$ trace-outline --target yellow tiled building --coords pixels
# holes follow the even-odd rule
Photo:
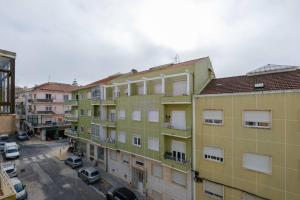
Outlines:
[[[194,113],[193,168],[195,176],[194,180],[194,199],[200,200],[213,199],[238,200],[258,200],[262,199],[279,200],[300,200],[300,69],[296,67],[267,65],[244,76],[214,79],[210,82],[199,95],[194,97]]]

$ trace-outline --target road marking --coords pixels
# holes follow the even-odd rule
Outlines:
[[[105,197],[104,193],[99,190],[95,187],[91,185],[88,186],[90,187],[96,191],[97,193],[103,197]]]
[[[48,158],[52,158],[52,155],[48,154],[46,154],[44,155]]]
[[[44,155],[40,154],[39,156],[38,154],[39,159],[41,159],[41,160],[45,159]]]
[[[25,161],[29,159],[26,157],[22,159]]]
[[[34,156],[31,157],[31,158],[34,162],[37,161],[37,158]]]

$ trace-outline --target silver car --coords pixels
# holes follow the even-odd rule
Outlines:
[[[65,164],[71,166],[73,168],[79,167],[83,165],[82,159],[80,157],[76,156],[71,156],[65,160]]]
[[[18,176],[17,175],[17,169],[15,164],[10,162],[11,163],[3,163],[1,166],[2,170],[5,171],[10,178]]]
[[[86,168],[82,168],[79,170],[78,171],[78,177],[82,178],[81,179],[89,184],[94,183],[100,180],[100,173],[96,168],[92,167],[88,167]]]

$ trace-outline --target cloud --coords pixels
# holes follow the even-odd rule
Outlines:
[[[276,1],[246,0],[242,1],[230,0],[223,2],[215,0],[185,0],[144,1],[132,0],[125,1],[115,0],[99,0],[37,1],[31,0],[23,1],[11,0],[0,6],[0,23],[1,27],[0,38],[1,48],[17,52],[17,84],[30,86],[50,80],[71,83],[75,77],[82,85],[91,82],[117,72],[126,72],[133,68],[140,70],[153,66],[171,62],[177,53],[183,61],[205,56],[210,56],[218,77],[239,75],[268,63],[299,65],[300,59],[297,53],[299,49],[299,27],[296,20],[300,17],[297,10],[300,4],[296,1]]]

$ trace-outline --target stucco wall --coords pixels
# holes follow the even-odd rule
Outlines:
[[[4,133],[7,134],[14,133],[16,130],[16,128],[15,115],[0,115],[0,134]]]

